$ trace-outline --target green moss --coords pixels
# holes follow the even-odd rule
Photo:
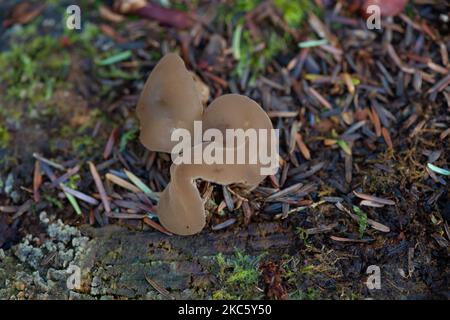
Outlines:
[[[308,235],[307,231],[303,228],[299,227],[296,230],[296,232],[299,238],[305,245],[309,243],[307,241],[308,239]]]
[[[249,70],[250,74],[250,85],[253,85],[258,76],[263,73],[268,63],[283,51],[288,51],[290,45],[295,45],[290,34],[281,31],[276,27],[269,24],[267,28],[261,29],[263,33],[263,39],[256,41],[251,37],[249,30],[245,28],[245,14],[254,9],[262,2],[259,0],[239,0],[220,6],[218,17],[226,24],[233,24],[234,28],[232,47],[233,53],[235,58],[238,62],[235,68],[236,75],[241,79]],[[283,18],[290,27],[294,28],[298,28],[303,21],[307,11],[313,10],[318,13],[318,9],[312,0],[291,1],[287,0],[277,0],[273,3],[281,13]],[[265,43],[262,49],[254,50],[259,47],[262,40]]]
[[[290,294],[290,299],[295,300],[316,300],[320,298],[319,293],[318,291],[312,288],[309,288],[305,290],[298,290]]]
[[[256,290],[260,273],[259,268],[259,263],[261,256],[254,257],[243,254],[241,251],[236,251],[233,257],[225,257],[221,254],[217,255],[216,261],[218,268],[217,276],[219,281],[220,290],[213,292],[212,299],[252,299],[257,298],[259,294]]]
[[[81,159],[96,155],[99,149],[102,149],[104,141],[98,137],[93,137],[92,133],[96,124],[105,121],[105,117],[99,109],[93,109],[89,114],[86,121],[79,127],[75,127],[68,124],[62,125],[60,129],[58,130],[59,136],[71,142],[72,151]],[[55,140],[50,141],[52,153],[56,151],[56,146],[52,144]]]
[[[366,179],[367,183],[368,189],[371,193],[382,193],[382,194],[387,192],[391,189],[391,185],[389,179],[383,174],[377,174],[379,175],[374,175],[369,177]]]
[[[121,135],[120,141],[119,144],[119,148],[121,152],[125,150],[126,146],[130,141],[134,141],[136,140],[138,135],[139,129],[137,126],[134,126]]]
[[[81,178],[79,174],[72,175],[74,176],[69,177],[67,184],[70,188],[76,189],[78,183],[81,179]]]
[[[85,23],[81,31],[75,32],[72,30],[65,30],[65,35],[74,48],[79,51],[80,55],[89,57],[93,61],[97,62],[92,65],[94,73],[100,78],[121,79],[130,80],[137,79],[140,77],[137,71],[128,72],[121,69],[114,63],[103,65],[100,62],[104,60],[124,53],[122,49],[114,48],[110,50],[102,51],[92,44],[96,41],[95,40],[101,33],[99,28],[95,25],[91,23]],[[111,88],[106,87],[103,93],[105,93]]]
[[[295,1],[289,0],[274,0],[274,4],[277,8],[282,14],[284,19],[289,26],[294,28],[299,26],[301,22],[309,11],[313,11],[318,14],[318,7],[314,5],[312,1],[308,0],[299,0]]]
[[[262,51],[255,52],[254,49],[257,45],[251,37],[249,30],[243,30],[239,48],[240,56],[235,71],[238,77],[242,78],[248,68],[251,71],[250,84],[253,84],[259,75],[263,72],[267,65],[267,63],[277,56],[281,52],[287,48],[286,44],[288,41],[289,36],[279,36],[275,31],[270,31],[269,36],[268,44]]]
[[[364,189],[371,193],[386,194],[392,192],[392,190],[402,179],[400,172],[385,172],[381,170],[374,169],[372,170],[368,170],[364,177],[363,181],[363,185]]]
[[[0,80],[6,87],[6,97],[22,100],[28,100],[34,104],[38,101],[50,99],[54,83],[60,81],[66,77],[70,63],[67,52],[61,51],[58,42],[54,37],[45,35],[27,39],[27,36],[22,36],[19,40],[14,42],[9,50],[0,54],[0,69],[3,70],[0,76]]]
[[[80,158],[84,158],[95,153],[98,149],[100,147],[98,139],[93,138],[91,135],[87,134],[86,135],[76,136],[72,141],[72,147],[74,151],[78,154]]]
[[[43,196],[46,201],[55,207],[59,208],[57,209],[62,209],[64,208],[64,204],[57,198],[53,196],[47,194],[43,194],[45,195]]]
[[[108,252],[107,257],[108,261],[115,261],[121,258],[122,254],[122,249],[123,248],[119,247],[115,250],[111,250],[113,251]]]
[[[360,238],[362,238],[367,228],[367,214],[363,211],[357,206],[353,206],[353,209],[359,219],[359,232]]]
[[[72,46],[65,47],[61,45],[60,37],[52,35],[41,34],[40,29],[41,19],[37,18],[33,23],[21,28],[16,32],[12,34],[10,39],[11,47],[7,50],[0,53],[0,83],[6,87],[5,94],[6,98],[14,101],[19,100],[26,101],[31,109],[38,104],[50,100],[55,89],[65,89],[68,85],[66,81],[70,68],[70,51],[79,50],[82,56],[92,58],[99,53],[93,44],[95,39],[99,34],[99,28],[92,24],[86,23],[80,32],[66,30],[64,35]]]
[[[83,27],[80,31],[76,31],[67,29],[64,30],[64,36],[68,38],[69,42],[75,46],[73,47],[79,48],[81,52],[85,52],[90,56],[95,57],[98,52],[97,48],[92,44],[95,40],[101,33],[100,29],[94,24],[88,22],[83,25]]]
[[[5,148],[7,147],[9,143],[11,138],[10,134],[6,128],[2,126],[0,126],[0,148]]]
[[[359,293],[351,292],[350,292],[348,296],[348,300],[360,300],[360,298],[358,294]]]

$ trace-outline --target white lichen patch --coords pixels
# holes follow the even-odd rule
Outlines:
[[[28,264],[35,269],[38,268],[40,262],[43,256],[43,251],[39,248],[34,247],[31,243],[33,241],[33,237],[31,235],[27,235],[22,242],[17,245],[13,250],[15,255],[20,261]]]
[[[56,240],[66,244],[71,241],[74,237],[80,236],[80,234],[79,230],[74,227],[66,225],[63,224],[61,220],[56,221],[58,222],[48,225],[48,235],[54,240]]]
[[[77,228],[65,224],[59,219],[55,221],[55,218],[48,216],[46,212],[41,212],[39,216],[41,222],[47,229],[47,237],[43,241],[31,235],[26,236],[21,242],[12,248],[11,252],[22,264],[18,264],[14,266],[14,273],[7,272],[7,264],[2,264],[1,260],[8,260],[8,263],[13,263],[13,257],[9,255],[0,259],[0,298],[34,298],[43,299],[50,298],[54,295],[58,296],[65,295],[69,297],[70,291],[65,284],[70,275],[67,270],[70,265],[77,264],[85,253],[89,238],[83,236]]]

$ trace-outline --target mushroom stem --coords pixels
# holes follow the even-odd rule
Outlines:
[[[205,181],[217,183],[223,185],[228,185],[234,183],[240,183],[251,189],[257,186],[265,177],[259,174],[255,168],[251,169],[252,165],[242,164],[213,164],[209,165],[201,164],[173,164],[171,167],[171,180],[161,195],[160,200],[157,206],[159,219],[163,226],[172,232],[181,235],[190,235],[198,233],[204,228],[206,221],[206,215],[201,196],[196,184],[196,179],[201,179]],[[192,154],[201,152],[200,144],[193,147]],[[249,147],[247,143],[234,149],[236,151],[245,147]],[[223,154],[226,154],[226,148],[223,148]]]

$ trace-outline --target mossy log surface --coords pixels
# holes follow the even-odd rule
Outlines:
[[[145,278],[149,278],[170,292],[171,297],[188,299],[211,298],[211,293],[218,284],[216,276],[216,256],[220,253],[226,256],[234,254],[237,249],[254,256],[264,253],[279,255],[287,251],[294,243],[295,234],[289,229],[285,229],[278,223],[256,223],[239,230],[209,232],[205,231],[200,234],[188,237],[170,236],[154,231],[133,231],[114,225],[98,229],[82,225],[81,233],[90,239],[71,263],[81,268],[81,288],[71,290],[67,289],[66,281],[69,274],[62,268],[56,270],[49,264],[32,269],[26,262],[21,265],[14,256],[7,256],[0,260],[0,298],[7,299],[12,298],[87,299],[91,298],[114,299],[163,299],[168,297],[160,294]],[[35,276],[33,278],[21,280],[26,275]],[[1,283],[7,287],[2,290]]]
[[[148,277],[178,296],[189,298],[201,297],[200,292],[214,284],[215,280],[212,271],[217,254],[232,255],[236,249],[257,255],[264,252],[286,250],[293,244],[293,233],[284,229],[277,223],[250,224],[245,230],[210,233],[206,232],[191,237],[167,236],[157,232],[136,232],[113,228],[108,228],[95,230],[94,240],[89,245],[89,253],[82,261],[83,270],[91,270],[92,277],[97,277],[94,285],[99,284],[93,293],[131,298],[151,297],[154,292],[145,278]],[[93,288],[91,283],[91,295]]]
[[[381,290],[368,290],[366,268],[372,262],[364,262],[364,255],[350,254],[344,246],[341,250],[318,249],[310,244],[306,247],[299,242],[297,234],[290,228],[286,228],[282,222],[268,222],[252,223],[242,228],[214,231],[205,230],[198,235],[186,237],[170,236],[151,230],[132,230],[116,225],[96,229],[85,225],[77,228],[63,224],[60,220],[51,222],[41,213],[41,223],[48,228],[44,240],[28,237],[7,251],[0,250],[0,299],[161,299],[264,298],[264,284],[256,279],[246,283],[244,278],[258,278],[258,263],[239,264],[238,251],[246,259],[257,261],[261,258],[268,261],[292,261],[284,273],[285,281],[291,285],[290,299],[362,299],[366,298],[389,299],[441,298],[449,294],[444,283],[447,279],[446,266],[437,266],[442,273],[430,273],[431,258],[419,245],[414,263],[416,270],[413,277],[398,273],[408,265],[407,256],[399,255],[390,263],[380,263],[382,284]],[[70,266],[78,266],[80,271],[80,285],[76,288],[69,289],[66,282],[74,274]],[[430,287],[419,271],[427,272],[441,281]],[[236,264],[240,265],[232,271],[228,270]],[[241,280],[229,282],[232,277]]]

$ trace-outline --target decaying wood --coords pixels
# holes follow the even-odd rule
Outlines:
[[[217,267],[216,256],[220,253],[226,256],[234,255],[237,249],[254,257],[263,253],[279,256],[288,251],[294,244],[295,233],[289,229],[285,229],[278,223],[254,223],[238,230],[228,229],[214,232],[206,231],[191,237],[168,236],[157,231],[132,231],[116,225],[95,229],[87,225],[81,227],[82,233],[91,238],[80,257],[71,263],[81,268],[81,287],[70,290],[66,288],[66,279],[70,274],[65,275],[63,281],[58,282],[55,286],[46,288],[43,292],[39,286],[33,284],[25,290],[28,296],[63,299],[116,298],[151,299],[163,299],[167,298],[150,285],[147,279],[150,279],[166,292],[170,293],[170,298],[208,298],[199,292],[211,292],[217,283],[216,274],[213,270]],[[48,274],[51,262],[39,269],[40,276]],[[8,269],[0,263],[0,269]]]

